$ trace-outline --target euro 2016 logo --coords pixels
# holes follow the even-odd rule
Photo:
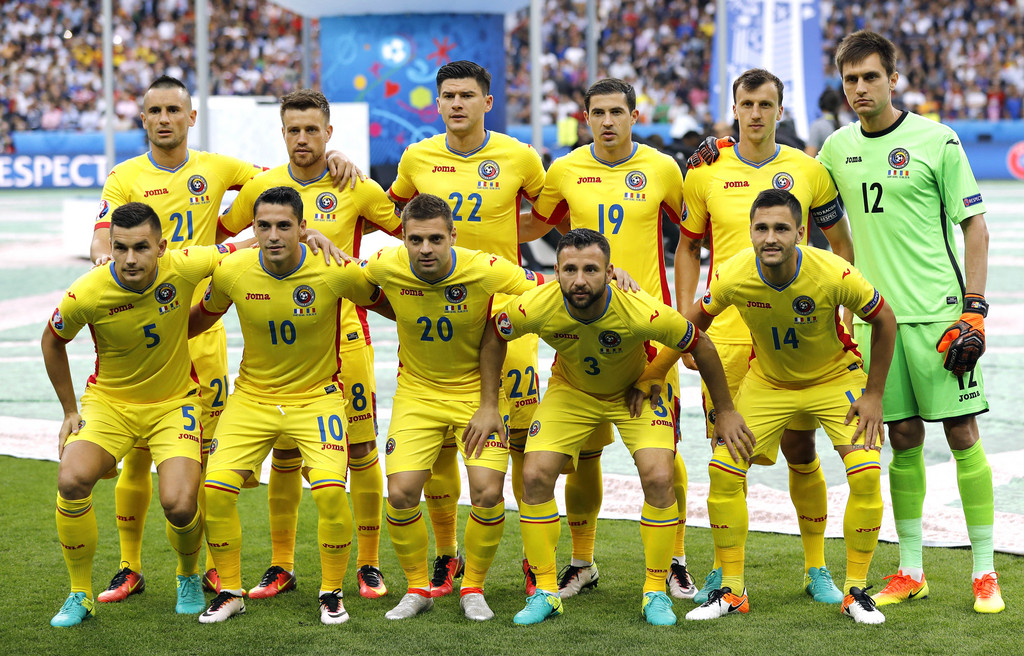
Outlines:
[[[102,200],[99,207],[97,215],[97,219],[101,219],[105,217],[108,213],[110,209],[108,201]]]
[[[500,169],[497,163],[492,160],[486,160],[479,165],[478,172],[481,178],[486,181],[492,181],[499,175]]]
[[[187,185],[189,192],[193,195],[203,195],[206,191],[208,187],[207,182],[203,176],[199,175],[194,175],[189,178]]]
[[[814,300],[807,296],[798,296],[793,302],[793,309],[799,316],[807,316],[814,312],[816,306]]]
[[[781,172],[776,174],[773,178],[772,184],[775,189],[790,191],[794,185],[794,179],[789,173]]]
[[[626,175],[625,182],[628,188],[632,191],[639,191],[645,188],[647,181],[645,174],[640,171],[631,171]]]
[[[460,303],[464,301],[467,296],[467,290],[464,284],[457,284],[455,285],[450,285],[445,288],[444,294],[447,301],[451,303]]]
[[[903,169],[909,164],[910,160],[909,152],[903,148],[896,148],[889,153],[888,162],[891,167],[895,169]]]
[[[155,300],[161,305],[165,305],[173,301],[176,295],[176,289],[172,283],[161,283],[156,289],[154,293]]]
[[[507,313],[503,311],[498,316],[496,322],[497,327],[502,336],[510,337],[513,333],[513,328],[509,317]]]
[[[55,309],[51,318],[51,322],[53,326],[56,330],[62,330],[64,326],[63,318],[59,308]]]
[[[319,195],[316,200],[316,204],[318,209],[323,212],[332,212],[336,209],[338,204],[337,198],[333,193],[325,192]]]
[[[293,292],[293,300],[299,307],[308,307],[315,301],[315,292],[309,285],[299,285]]]

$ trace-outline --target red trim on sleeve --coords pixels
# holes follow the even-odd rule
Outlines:
[[[62,343],[66,344],[71,342],[72,340],[63,337],[57,333],[50,322],[47,322],[47,325],[55,338]]]
[[[537,285],[539,286],[545,283],[545,279],[543,274],[535,271],[536,272],[534,272],[537,278]]]
[[[393,191],[393,184],[388,190],[388,195],[395,201],[401,203],[407,203],[413,199],[417,194],[412,194],[414,195],[408,198],[404,198]]]
[[[98,222],[94,224],[94,231],[97,230],[101,229],[108,228],[110,227],[110,223],[111,222],[108,221],[104,222]]]
[[[660,209],[666,213],[674,224],[678,225],[681,223],[680,219],[680,215],[671,208],[667,203],[663,201],[660,206]]]
[[[229,243],[224,245],[229,249],[229,253],[233,253],[237,250],[237,246],[233,243]]]
[[[716,315],[712,314],[705,309],[703,301],[698,301],[701,311],[706,315],[712,318],[718,316]]]
[[[879,302],[875,309],[867,316],[863,317],[865,320],[869,320],[875,317],[880,311],[885,304],[884,297],[880,296],[879,298]]]
[[[686,228],[682,226],[681,222],[677,221],[676,223],[679,224],[680,231],[690,239],[702,239],[705,235],[691,232]]]
[[[539,213],[534,206],[531,210],[533,217],[547,224],[556,226],[562,222],[562,221],[568,213],[569,207],[567,201],[563,200],[557,204],[550,217],[546,217]]]
[[[226,228],[220,219],[224,216],[222,214],[217,221],[217,227],[219,231],[231,237],[235,237],[239,231],[233,231]]]

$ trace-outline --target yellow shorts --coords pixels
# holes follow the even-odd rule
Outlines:
[[[454,431],[454,436],[466,466],[479,466],[503,472],[507,471],[509,455],[507,446],[503,446],[495,433],[488,439],[479,457],[466,457],[463,433],[466,425],[478,408],[477,402],[422,398],[395,395],[392,414],[385,450],[385,462],[387,475],[410,471],[426,471],[431,469],[450,430]],[[499,409],[508,428],[508,410],[503,398],[499,396]]]
[[[716,349],[723,364],[730,394],[734,399],[749,368],[749,364],[753,351],[751,344],[716,344]],[[706,439],[712,439],[714,427],[715,413],[714,406],[705,384],[701,379],[701,387],[702,399],[706,422]],[[815,430],[821,425],[815,418],[804,415],[800,415],[793,418],[787,428],[795,430]]]
[[[745,377],[735,398],[735,405],[755,437],[756,442],[751,460],[753,464],[771,465],[776,461],[782,435],[794,416],[805,415],[819,421],[834,446],[851,445],[856,426],[856,420],[849,425],[843,424],[852,402],[861,396],[868,378],[861,368],[855,368],[828,382],[796,390],[779,388],[752,374]],[[715,448],[715,457],[730,458],[727,449],[720,441]],[[856,443],[863,444],[863,434]]]
[[[510,430],[527,430],[539,401],[538,348],[538,335],[528,334],[509,343],[502,371],[502,392],[509,405],[510,413],[509,426]]]
[[[329,394],[303,405],[272,405],[259,402],[236,392],[230,396],[211,446],[207,471],[211,472],[228,469],[257,471],[280,437],[289,438],[299,450],[306,466],[331,472],[344,478],[348,467],[348,444],[345,431],[346,421],[346,400],[339,394]]]
[[[525,452],[552,451],[570,456],[574,467],[578,461],[581,450],[598,427],[615,424],[625,445],[632,455],[641,448],[661,448],[675,450],[675,423],[671,411],[662,402],[656,410],[652,410],[649,403],[645,403],[641,417],[631,418],[624,397],[608,400],[598,399],[570,385],[559,378],[553,377],[537,410],[529,432]]]
[[[148,438],[150,452],[154,461],[158,466],[167,459],[182,456],[202,463],[200,410],[196,393],[184,398],[149,404],[131,404],[121,402],[87,388],[81,399],[81,414],[84,424],[78,434],[69,436],[66,443],[83,440],[98,445],[119,461],[134,447],[140,436]]]

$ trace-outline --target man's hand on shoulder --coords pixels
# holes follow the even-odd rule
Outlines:
[[[692,169],[697,168],[705,164],[711,165],[720,157],[721,151],[734,145],[736,142],[732,137],[718,138],[710,135],[687,160],[687,169]]]

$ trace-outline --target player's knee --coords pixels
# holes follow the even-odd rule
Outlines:
[[[195,496],[183,495],[167,500],[161,499],[161,503],[164,511],[165,518],[174,526],[186,526],[194,519],[198,510],[197,502]]]
[[[95,484],[95,481],[91,481],[80,472],[68,467],[64,467],[63,462],[58,473],[58,491],[61,497],[68,500],[72,500],[83,499],[90,495]]]
[[[811,464],[817,456],[813,430],[807,431],[785,430],[781,442],[781,450],[787,462],[791,464]]]
[[[710,492],[714,495],[723,498],[737,496],[742,496],[744,484],[746,480],[746,474],[738,475],[737,473],[727,472],[713,465],[709,465]]]
[[[524,469],[523,475],[524,495],[524,500],[534,503],[543,502],[552,496],[555,481],[546,470],[535,468]]]
[[[407,509],[419,505],[422,490],[415,490],[398,485],[391,481],[388,482],[388,502],[394,509]]]
[[[972,417],[962,417],[944,421],[944,427],[948,444],[952,450],[962,450],[972,447],[980,438],[976,418]]]
[[[350,459],[361,459],[370,455],[376,450],[376,446],[375,442],[366,442],[362,443],[350,444],[349,449],[349,455]]]
[[[490,487],[477,490],[471,490],[471,502],[473,506],[484,508],[492,508],[504,500],[503,491],[499,486],[492,486]]]

